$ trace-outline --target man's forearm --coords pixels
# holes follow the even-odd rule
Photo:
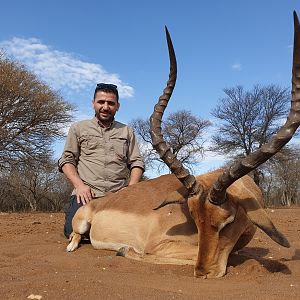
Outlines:
[[[71,182],[75,189],[79,186],[83,184],[84,184],[80,177],[79,176],[77,171],[74,165],[70,163],[67,163],[63,165],[62,170],[64,174],[69,180]]]
[[[141,178],[143,173],[143,169],[139,168],[140,167],[135,167],[131,169],[130,177],[128,185],[131,185],[139,182]]]

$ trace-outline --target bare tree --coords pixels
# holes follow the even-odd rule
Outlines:
[[[63,129],[70,120],[73,107],[55,92],[30,72],[22,65],[14,61],[8,59],[2,54],[0,54],[0,157],[0,168],[7,168],[28,158],[40,160],[44,157],[49,156],[52,142],[56,138],[63,136]]]
[[[300,193],[300,162],[299,147],[291,146],[284,152],[280,152],[275,156],[273,160],[266,164],[264,168],[264,175],[261,181],[261,186],[264,192],[267,206],[287,206],[296,205],[300,204],[298,200]]]
[[[29,160],[22,164],[11,169],[0,177],[0,193],[1,197],[0,202],[0,211],[52,211],[60,211],[68,200],[71,192],[71,187],[61,173],[57,172],[57,163],[53,161],[48,156],[48,161],[41,163],[35,160]]]
[[[163,125],[162,131],[165,139],[171,147],[173,152],[186,167],[190,168],[202,158],[204,149],[203,146],[204,140],[203,135],[206,128],[210,126],[210,122],[193,115],[190,111],[181,110],[169,115]],[[150,124],[148,120],[136,119],[129,123],[139,138],[141,146],[141,151],[146,163],[147,167],[153,167],[158,165],[159,169],[165,166],[165,165],[152,147],[150,133],[149,134]]]
[[[232,88],[224,89],[225,97],[220,100],[220,102],[212,112],[212,115],[222,122],[217,127],[217,133],[213,135],[212,139],[213,143],[211,149],[223,154],[228,154],[232,157],[249,155],[252,152],[268,141],[271,136],[277,131],[280,124],[281,118],[285,117],[288,110],[288,106],[290,94],[287,88],[282,88],[276,85],[272,85],[264,86],[256,85],[250,90],[246,92],[242,86],[237,86]],[[259,170],[254,175],[255,182],[259,185]]]

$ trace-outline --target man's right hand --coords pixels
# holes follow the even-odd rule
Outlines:
[[[95,196],[94,192],[93,192],[89,186],[83,183],[75,188],[75,192],[77,197],[77,203],[81,203],[80,202],[84,205],[91,201]]]
[[[77,170],[74,165],[70,163],[67,163],[62,166],[62,170],[66,177],[70,180],[74,187],[77,198],[77,204],[81,203],[84,205],[91,201],[95,196],[94,192],[91,189],[88,185],[84,184],[84,183],[79,176]]]

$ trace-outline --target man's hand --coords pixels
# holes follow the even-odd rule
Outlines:
[[[80,202],[84,205],[91,201],[95,196],[94,192],[93,192],[89,186],[83,183],[81,184],[75,188],[76,195],[77,199],[77,203],[81,203]]]
[[[67,164],[63,165],[62,170],[66,177],[70,180],[73,185],[74,186],[77,198],[77,203],[79,204],[80,202],[84,205],[91,201],[95,196],[94,192],[91,189],[88,185],[84,184],[84,183],[79,176],[77,171],[74,165],[70,163],[65,163]]]

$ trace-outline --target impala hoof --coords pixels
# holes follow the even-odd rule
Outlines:
[[[128,247],[125,247],[125,246],[121,248],[117,251],[116,256],[120,256],[125,257],[126,253],[127,251],[128,253]]]
[[[79,244],[76,244],[78,243],[71,241],[73,242],[70,242],[66,249],[67,252],[72,252],[77,249]]]

